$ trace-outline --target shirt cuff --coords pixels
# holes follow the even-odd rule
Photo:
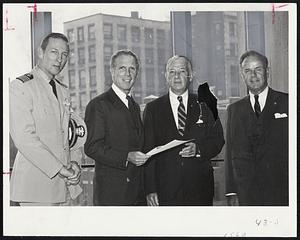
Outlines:
[[[234,196],[238,194],[235,193],[229,193],[225,194],[225,196]]]

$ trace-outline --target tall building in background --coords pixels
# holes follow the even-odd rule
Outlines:
[[[197,12],[192,15],[192,51],[193,55],[192,59],[194,71],[194,91],[202,82],[207,82],[218,99],[222,100],[234,96],[239,96],[238,46],[237,25],[237,12]]]
[[[163,94],[166,90],[164,74],[166,60],[171,56],[170,29],[170,23],[161,21],[148,20],[140,18],[137,12],[132,12],[130,17],[125,17],[112,15],[100,14],[93,15],[70,21],[64,23],[64,32],[68,36],[70,43],[70,59],[67,69],[64,74],[64,82],[69,85],[71,94],[72,108],[82,116],[84,115],[85,106],[91,99],[107,90],[112,84],[110,69],[110,59],[113,53],[121,49],[129,49],[136,53],[140,59],[141,63],[141,71],[138,79],[133,88],[133,94],[134,98],[139,104],[143,104],[145,96],[154,95],[158,96]]]

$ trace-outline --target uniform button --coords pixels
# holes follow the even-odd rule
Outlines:
[[[130,180],[127,176],[126,181],[129,182],[130,182]]]

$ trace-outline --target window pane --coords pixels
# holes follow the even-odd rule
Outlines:
[[[104,23],[103,26],[103,33],[104,39],[109,40],[113,39],[113,25],[109,23]]]
[[[104,68],[105,84],[105,90],[109,89],[112,83],[112,79],[110,71],[110,67],[109,65],[105,65]]]
[[[75,53],[74,49],[70,49],[69,56],[69,62],[68,60],[69,65],[74,65],[75,63]]]
[[[90,47],[89,45],[89,62],[92,62],[96,61],[95,50],[95,45],[91,45]]]
[[[86,80],[85,71],[86,70],[82,69],[80,70],[79,71],[79,85],[80,89],[85,88],[86,86]]]
[[[84,40],[84,28],[82,27],[78,27],[77,30],[77,41],[79,42],[83,42]]]
[[[154,56],[153,49],[151,48],[146,48],[145,51],[145,60],[147,64],[151,64],[152,65],[154,61],[153,58],[154,60]]]
[[[79,92],[79,106],[80,110],[83,110],[86,106],[87,101],[86,94],[85,92],[81,92],[80,94]]]
[[[93,87],[91,86],[95,86],[97,85],[96,78],[96,66],[91,67],[89,68],[89,72],[90,86]]]
[[[76,110],[77,106],[77,101],[76,94],[75,93],[71,93],[70,96],[71,104],[71,108],[74,110]]]
[[[91,91],[90,92],[90,100],[91,100],[95,97],[97,96],[97,90],[93,90]]]
[[[110,61],[110,59],[113,53],[113,46],[111,45],[104,45],[104,50],[103,48],[104,56],[104,61]]]
[[[75,38],[74,29],[70,29],[68,30],[67,31],[67,35],[69,42],[69,43],[73,43],[75,40]]]
[[[69,76],[69,88],[71,89],[75,89],[76,85],[75,72],[75,70],[69,70],[68,74]]]
[[[157,44],[160,45],[164,45],[165,43],[165,37],[166,39],[165,35],[165,31],[160,29],[158,29],[157,32]]]
[[[135,26],[132,26],[131,29],[131,34],[132,42],[140,42],[140,36],[141,32],[139,27]]]
[[[117,31],[118,41],[127,41],[126,32],[126,25],[118,25],[117,27]]]
[[[145,33],[144,31],[145,35],[145,43],[148,44],[153,44],[154,40],[153,42],[153,29],[147,28],[145,28]]]
[[[85,48],[83,47],[79,48],[78,49],[78,64],[84,64],[85,62]]]
[[[95,25],[94,24],[90,24],[89,26],[88,24],[88,39],[90,40],[94,40],[95,38]]]

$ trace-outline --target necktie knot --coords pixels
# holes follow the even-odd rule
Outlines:
[[[177,98],[180,103],[182,103],[182,99],[183,101],[182,96],[178,96]]]
[[[256,102],[258,102],[259,95],[254,95],[255,101]]]

